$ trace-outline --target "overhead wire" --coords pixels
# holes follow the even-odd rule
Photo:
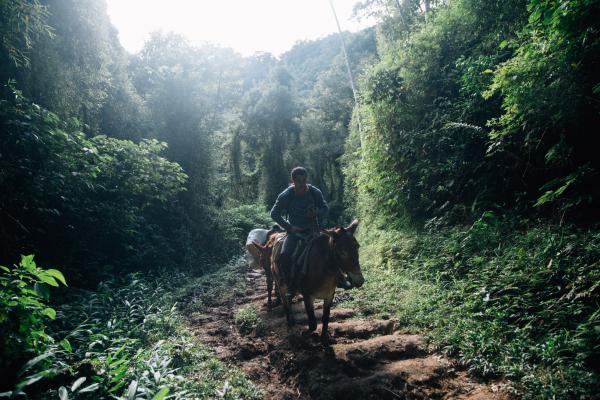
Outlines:
[[[350,65],[347,49],[346,45],[336,11],[332,0],[328,0],[337,26],[340,39],[344,56],[344,58],[351,87],[353,93],[355,108],[354,106],[357,123],[361,150],[363,148],[362,125],[360,115],[360,104],[358,94],[357,92],[353,75]]]

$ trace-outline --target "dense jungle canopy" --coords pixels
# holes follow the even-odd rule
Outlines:
[[[427,331],[431,342],[459,360],[481,379],[503,378],[519,398],[597,398],[600,381],[600,162],[596,141],[600,132],[600,0],[366,0],[356,5],[357,14],[377,16],[377,26],[355,33],[344,32],[349,64],[358,86],[356,104],[338,35],[298,43],[279,58],[264,52],[246,58],[225,47],[192,45],[175,33],[154,33],[138,54],[128,54],[121,45],[102,0],[0,0],[0,261],[0,312],[2,397],[61,398],[135,397],[143,382],[140,357],[169,330],[184,329],[165,317],[181,318],[174,304],[153,303],[157,298],[182,299],[171,291],[194,277],[202,277],[240,253],[248,230],[272,225],[267,213],[278,194],[288,185],[291,167],[305,165],[311,182],[322,190],[330,208],[329,227],[360,218],[361,259],[368,283],[360,291],[350,292],[350,303],[369,313],[389,315],[414,330]],[[213,387],[202,392],[185,378],[163,381],[147,379],[145,397],[215,398]],[[261,398],[246,379],[227,378],[234,387],[231,398]],[[176,349],[194,347],[181,344],[154,354],[185,359]],[[118,308],[137,301],[140,308]]]

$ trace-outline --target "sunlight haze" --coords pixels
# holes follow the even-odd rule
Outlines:
[[[165,32],[172,31],[183,35],[194,44],[209,43],[231,48],[244,55],[250,55],[256,52],[268,52],[279,55],[290,49],[296,41],[316,39],[337,31],[336,25],[328,0],[269,0],[247,1],[234,0],[208,1],[173,0],[107,0],[109,13],[112,23],[118,29],[120,42],[128,51],[134,53],[140,50],[151,32],[161,30]],[[355,18],[351,18],[353,6],[358,0],[335,0],[334,4],[342,30],[357,31],[374,23],[366,20],[359,21]]]

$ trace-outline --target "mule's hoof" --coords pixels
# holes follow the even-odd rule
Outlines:
[[[320,339],[323,346],[328,347],[330,344],[330,338],[328,334],[324,335],[321,335],[321,337]]]
[[[308,329],[303,331],[302,330],[301,336],[305,338],[311,338],[316,336],[317,334],[313,331],[315,330]]]

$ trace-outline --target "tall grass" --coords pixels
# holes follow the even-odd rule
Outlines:
[[[487,213],[470,227],[448,229],[432,233],[412,233],[362,229],[362,259],[366,276],[366,283],[362,290],[354,291],[350,303],[370,312],[399,319],[406,329],[426,332],[431,341],[447,352],[457,357],[474,373],[484,377],[506,377],[511,381],[514,391],[524,398],[592,398],[600,384],[600,266],[600,235],[598,231],[544,225],[518,226]]]

